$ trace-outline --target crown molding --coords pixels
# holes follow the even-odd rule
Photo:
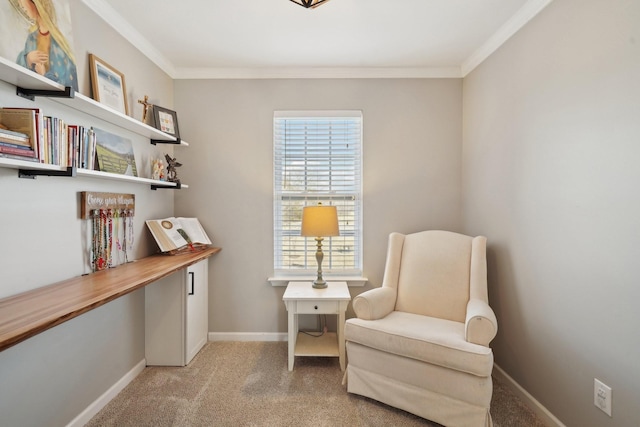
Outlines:
[[[156,47],[144,37],[117,12],[108,4],[103,0],[82,0],[82,2],[92,10],[109,25],[113,28],[143,54],[173,79],[176,73],[175,68],[171,62],[155,48]]]
[[[461,77],[465,77],[493,53],[498,50],[501,46],[541,11],[554,0],[530,0],[522,6],[518,12],[514,15],[504,24],[482,45],[461,64]]]
[[[81,0],[93,11],[173,79],[320,79],[377,78],[463,78],[478,66],[535,16],[554,0],[530,0],[481,46],[458,66],[446,67],[281,67],[252,67],[240,68],[236,67],[202,68],[178,68],[159,51],[104,0]]]
[[[233,68],[178,68],[174,79],[320,79],[379,78],[461,78],[461,71],[459,67],[428,68],[374,67],[359,67],[355,68],[345,67],[308,67],[292,68],[288,67],[260,68]]]

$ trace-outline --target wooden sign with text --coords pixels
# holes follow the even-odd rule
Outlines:
[[[83,219],[87,219],[91,218],[92,211],[101,209],[106,210],[110,209],[113,211],[118,210],[121,215],[133,216],[135,208],[135,195],[133,194],[110,193],[100,192],[80,192],[80,217]]]

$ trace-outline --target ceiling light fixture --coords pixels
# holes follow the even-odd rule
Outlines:
[[[330,0],[289,0],[297,4],[306,8],[315,8],[328,1]]]

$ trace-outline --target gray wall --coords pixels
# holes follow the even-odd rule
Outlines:
[[[144,292],[137,291],[52,329],[0,353],[0,423],[4,426],[65,426],[144,358]],[[87,255],[83,243],[87,233],[86,222],[79,219],[79,191],[99,191],[135,194],[136,203],[134,258],[140,258],[155,250],[144,224],[144,219],[170,216],[173,212],[173,191],[151,191],[148,185],[128,184],[79,177],[71,178],[39,177],[35,180],[19,179],[16,170],[0,168],[0,298],[73,277],[88,272],[83,263]],[[129,105],[137,119],[142,112],[136,101],[146,93],[170,106],[173,101],[173,88],[171,79],[157,68],[78,0],[70,0],[79,78],[80,92],[89,96],[88,53],[94,53],[124,73],[128,88]],[[128,132],[97,122],[81,113],[65,108],[50,100],[38,98],[37,103],[48,114],[60,117],[71,123],[97,126],[132,139],[139,172],[144,173],[150,157],[157,154],[149,141]],[[15,96],[15,87],[0,82],[0,106],[32,106],[36,104]]]
[[[273,275],[273,212],[272,123],[274,110],[347,109],[362,110],[364,131],[363,165],[364,273],[370,280],[370,285],[380,286],[386,252],[387,236],[391,231],[410,232],[435,228],[461,230],[460,182],[461,176],[462,83],[460,79],[384,80],[227,80],[175,81],[175,105],[180,114],[181,132],[191,145],[188,149],[176,149],[177,157],[186,165],[178,172],[191,187],[176,194],[175,215],[186,216],[197,215],[217,245],[224,249],[210,261],[210,297],[209,328],[211,332],[286,333],[286,312],[282,299],[283,288],[273,288],[266,279]],[[363,289],[352,288],[353,295]]]
[[[631,305],[638,300],[640,203],[637,196],[640,120],[638,2],[618,0],[556,0],[469,76],[462,80],[275,80],[181,81],[173,82],[77,0],[71,0],[81,93],[89,95],[88,52],[96,54],[126,74],[130,107],[138,119],[141,113],[135,101],[147,93],[158,104],[178,110],[182,133],[192,147],[175,149],[184,166],[178,173],[191,188],[177,192],[153,192],[142,186],[79,178],[18,179],[15,170],[0,169],[0,269],[0,298],[83,273],[83,225],[77,216],[77,191],[136,193],[136,258],[155,250],[144,227],[143,219],[164,217],[175,214],[199,217],[222,252],[210,261],[210,332],[286,332],[282,288],[272,288],[265,279],[272,274],[272,113],[279,109],[361,109],[364,115],[364,274],[371,279],[368,287],[380,285],[388,232],[439,228],[489,236],[490,299],[501,325],[494,347],[498,364],[556,416],[569,426],[639,426],[640,374],[634,363],[640,353],[637,312]],[[6,425],[65,425],[143,359],[143,294],[137,291],[0,353],[0,412]],[[592,406],[594,376],[614,388],[612,420]],[[52,113],[88,124],[88,119],[46,100],[37,102]],[[0,105],[32,105],[15,97],[13,87],[0,83]],[[149,157],[149,145],[133,135],[136,152]]]
[[[640,426],[640,370],[637,363],[640,352],[639,316],[636,305],[640,297],[640,204],[639,191],[640,125],[640,2],[621,0],[556,0],[464,80],[464,136],[463,175],[465,228],[468,233],[489,235],[489,263],[490,301],[497,313],[500,330],[493,345],[497,363],[523,387],[568,426]],[[613,419],[593,406],[593,382],[594,376],[613,388]]]

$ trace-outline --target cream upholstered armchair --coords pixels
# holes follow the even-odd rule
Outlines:
[[[469,236],[445,231],[424,231],[406,235],[395,233],[390,235],[382,287],[367,291],[353,298],[353,307],[357,317],[346,321],[345,334],[348,362],[346,377],[348,392],[368,397],[447,426],[492,426],[491,410],[493,354],[489,344],[497,333],[497,323],[494,313],[488,305],[486,263],[486,238]]]

